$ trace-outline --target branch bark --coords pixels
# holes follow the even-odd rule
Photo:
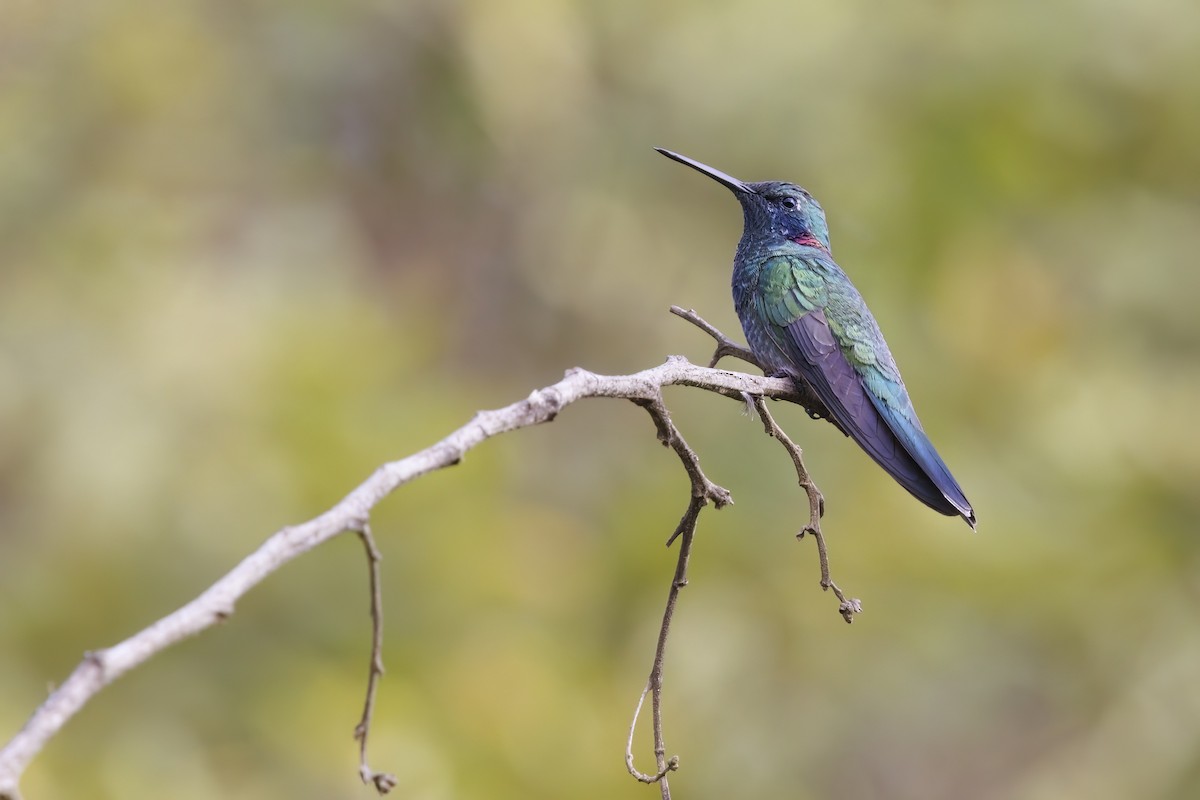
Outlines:
[[[0,800],[19,800],[19,778],[40,750],[89,700],[110,683],[163,650],[230,617],[240,597],[291,560],[342,533],[367,531],[372,508],[397,488],[435,470],[458,464],[467,452],[493,436],[550,421],[565,407],[584,398],[603,397],[631,400],[651,411],[663,440],[680,454],[693,485],[693,503],[729,495],[704,477],[693,454],[691,462],[681,450],[682,438],[661,423],[669,419],[662,405],[661,390],[667,386],[690,386],[737,400],[756,397],[787,400],[803,404],[806,399],[788,379],[760,377],[694,365],[682,357],[672,356],[663,364],[631,375],[605,376],[579,369],[569,370],[561,381],[531,393],[526,399],[499,409],[479,412],[473,419],[440,441],[411,456],[383,465],[332,508],[307,522],[283,528],[269,537],[262,545],[195,599],[120,643],[104,649],[88,652],[67,679],[36,709],[21,730],[0,750]],[[374,774],[365,765],[365,731],[361,740],[363,773],[374,781]],[[377,651],[373,648],[371,678],[378,678]],[[373,689],[373,680],[363,720],[368,721]],[[655,659],[661,687],[661,653]],[[674,580],[671,607],[680,582]],[[681,525],[681,531],[690,546],[690,534]],[[660,770],[668,765],[660,756]]]

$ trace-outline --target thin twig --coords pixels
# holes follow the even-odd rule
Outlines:
[[[809,506],[809,521],[797,534],[797,539],[803,539],[806,534],[811,534],[817,545],[821,577],[820,584],[823,590],[832,590],[839,601],[839,612],[847,623],[852,623],[855,614],[860,613],[862,609],[861,601],[856,598],[848,598],[831,578],[827,549],[821,529],[821,519],[824,513],[824,498],[809,473],[803,461],[802,449],[791,440],[774,419],[761,396],[751,396],[751,402],[763,421],[765,433],[780,442],[792,459],[800,485],[806,493]]]
[[[659,783],[662,800],[670,800],[670,789],[666,774],[679,768],[678,756],[667,757],[663,730],[662,693],[666,647],[679,593],[687,583],[687,570],[695,531],[701,509],[710,501],[718,509],[733,503],[729,491],[709,480],[700,467],[699,458],[683,438],[659,396],[645,401],[634,401],[645,408],[655,423],[660,441],[675,450],[691,480],[691,497],[684,515],[667,542],[667,547],[680,538],[679,555],[670,588],[649,677],[634,711],[625,753],[626,766],[631,775],[643,783]],[[656,769],[654,774],[643,773],[636,768],[632,751],[634,735],[647,691],[652,697],[652,723]]]
[[[679,536],[680,546],[676,568],[669,591],[652,667],[648,682],[651,688],[652,702],[652,717],[656,762],[659,773],[663,776],[659,783],[662,800],[671,800],[670,787],[665,773],[679,769],[679,759],[676,754],[667,759],[663,732],[662,695],[666,644],[680,590],[687,585],[687,570],[695,531],[700,511],[705,503],[704,497],[694,497],[669,543]]]
[[[633,777],[644,783],[659,783],[662,800],[670,800],[670,788],[666,777],[669,772],[677,770],[680,762],[678,756],[667,758],[663,729],[661,696],[663,683],[666,646],[680,590],[687,585],[687,570],[699,512],[705,504],[704,496],[693,496],[688,508],[668,543],[679,537],[680,545],[676,568],[672,580],[656,646],[652,669],[635,709],[630,727],[625,756],[627,769]],[[643,773],[636,769],[632,749],[636,727],[647,693],[651,693],[652,707],[652,724],[657,771],[653,774]]]
[[[359,774],[363,782],[374,786],[379,794],[386,794],[396,787],[397,781],[393,774],[373,771],[367,763],[367,747],[379,678],[385,673],[382,658],[383,636],[383,612],[380,573],[381,554],[375,542],[369,525],[364,524],[358,533],[367,555],[369,569],[370,611],[372,622],[372,640],[367,688],[362,717],[355,729],[355,738],[359,742],[360,756]]]
[[[634,763],[633,746],[636,728],[644,703],[646,696],[651,691],[651,682],[647,680],[636,705],[633,713],[626,744],[625,755],[625,761],[628,772],[636,779],[647,784],[657,782],[663,778],[665,772],[650,775],[637,770]]]
[[[718,329],[699,316],[694,309],[684,309],[679,306],[671,305],[670,312],[691,323],[710,335],[718,343],[708,366],[714,368],[722,358],[727,356],[737,358],[765,371],[764,367],[749,349],[737,343],[730,339]]]

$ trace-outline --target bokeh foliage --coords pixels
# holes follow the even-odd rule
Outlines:
[[[835,576],[867,609],[851,629],[817,587],[813,546],[791,541],[804,507],[786,459],[731,402],[675,390],[667,400],[713,479],[733,490],[737,505],[704,517],[667,667],[668,746],[683,759],[673,784],[684,797],[1016,798],[1192,798],[1200,794],[1200,492],[1200,331],[1194,310],[1200,291],[1200,6],[1190,0],[977,3],[456,1],[6,3],[0,4],[0,737],[6,738],[84,650],[112,643],[189,599],[276,528],[323,510],[378,464],[433,442],[481,408],[507,404],[573,366],[630,373],[677,351],[704,360],[708,341],[665,311],[676,302],[735,332],[726,278],[741,219],[728,194],[649,149],[667,145],[746,179],[787,178],[806,184],[829,210],[835,252],[880,317],[928,429],[978,509],[980,534],[920,507],[830,427],[779,409],[826,493]],[[547,426],[489,443],[457,468],[407,487],[381,507],[374,524],[386,557],[387,655],[372,761],[399,774],[401,798],[652,797],[620,764],[627,719],[644,678],[673,557],[661,544],[685,506],[687,481],[638,409],[594,400]],[[105,691],[36,761],[24,784],[30,798],[359,797],[351,736],[367,668],[366,571],[356,542],[347,538],[301,560],[250,595],[229,623],[168,653]]]

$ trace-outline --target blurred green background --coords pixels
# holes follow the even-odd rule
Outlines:
[[[787,458],[732,401],[679,389],[667,393],[676,421],[737,505],[704,515],[667,662],[667,745],[684,767],[671,781],[678,797],[1123,799],[1200,797],[1200,436],[1192,425],[1200,395],[1200,6],[1192,1],[974,3],[587,3],[568,0],[345,2],[6,2],[0,5],[0,740],[6,740],[87,649],[112,644],[193,597],[276,529],[323,511],[382,462],[430,445],[481,409],[509,404],[575,366],[621,374],[654,365],[673,352],[704,361],[710,341],[666,312],[674,302],[736,333],[727,276],[741,217],[729,193],[651,151],[666,145],[748,180],[790,178],[812,189],[829,211],[835,252],[879,317],[929,431],[978,510],[980,534],[915,502],[831,427],[779,406],[827,497],[834,576],[866,609],[852,628],[818,587],[815,547],[792,539],[806,512]],[[487,443],[457,467],[407,487],[379,507],[374,526],[385,556],[386,665],[372,746],[372,766],[398,773],[402,798],[655,798],[622,767],[626,724],[647,671],[675,552],[661,546],[686,505],[686,477],[633,405],[590,400],[548,425]],[[244,599],[230,623],[169,651],[105,691],[37,759],[23,782],[29,798],[363,798],[353,741],[370,641],[361,545],[347,536],[295,562]]]

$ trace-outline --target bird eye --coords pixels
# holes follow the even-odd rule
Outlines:
[[[782,198],[781,204],[786,208],[790,210],[797,208],[798,202],[795,197],[789,197]]]

